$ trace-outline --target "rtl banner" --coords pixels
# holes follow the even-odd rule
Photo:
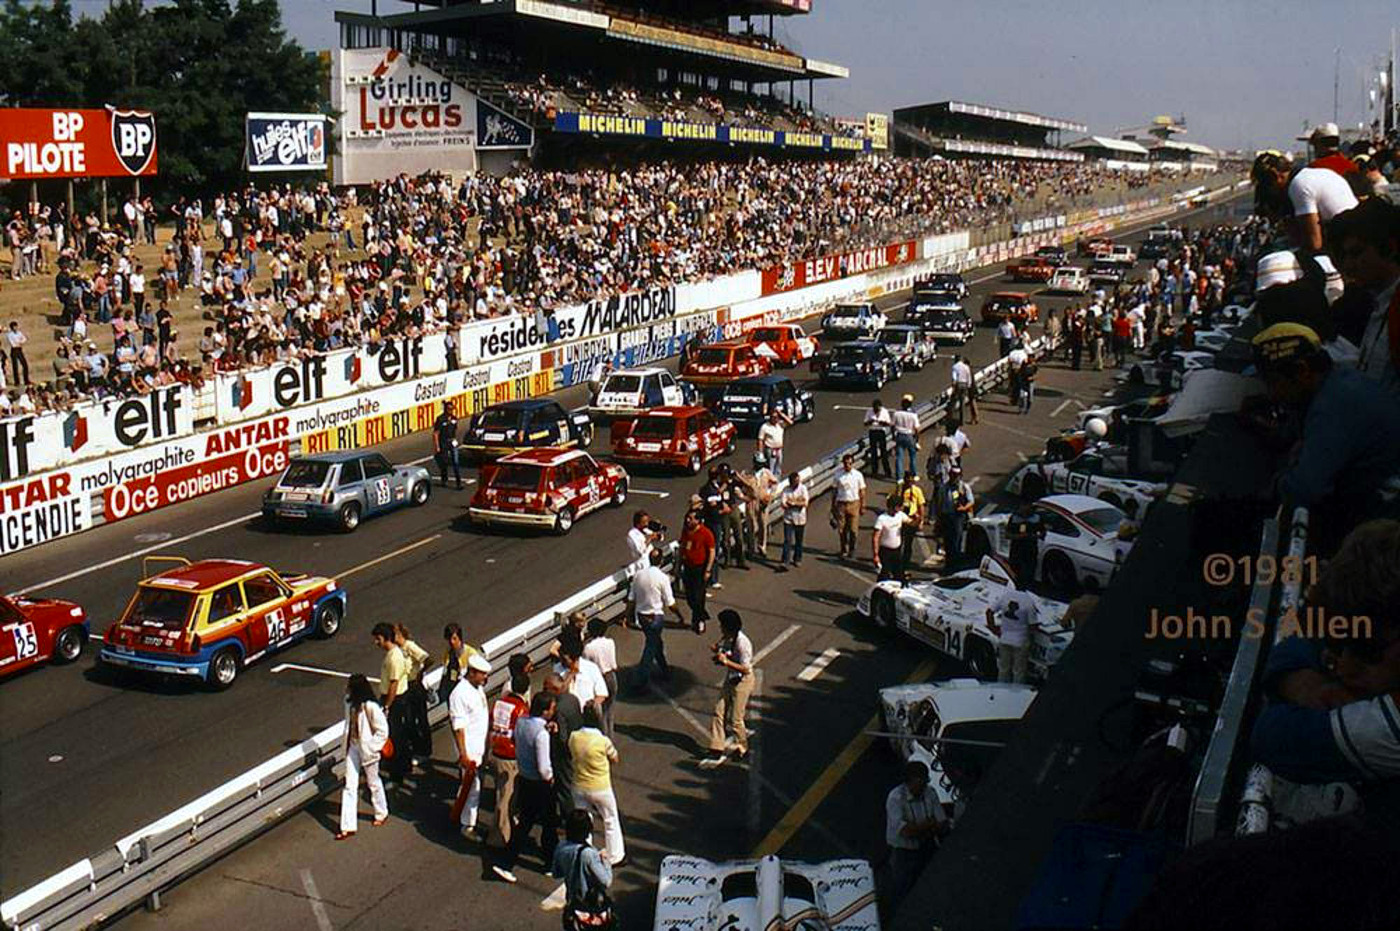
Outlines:
[[[14,180],[66,178],[146,176],[157,173],[157,141],[154,115],[147,111],[108,109],[69,110],[63,109],[0,108],[0,146],[3,150],[4,163],[0,176]]]
[[[246,168],[251,172],[296,171],[325,171],[327,163],[326,117],[320,114],[248,113],[245,121],[246,141]]]

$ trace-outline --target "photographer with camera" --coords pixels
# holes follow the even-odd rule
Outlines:
[[[666,527],[652,519],[647,511],[638,509],[634,514],[632,526],[627,535],[627,545],[629,557],[628,568],[629,575],[634,575],[649,565],[649,556],[653,549],[657,548],[664,537]]]
[[[721,765],[729,758],[739,761],[747,756],[749,734],[745,724],[746,707],[754,687],[753,648],[749,637],[743,633],[741,616],[734,609],[725,609],[718,614],[723,637],[711,647],[713,663],[726,669],[725,679],[713,712],[710,731],[710,749],[713,755],[700,763],[703,768],[712,768]]]

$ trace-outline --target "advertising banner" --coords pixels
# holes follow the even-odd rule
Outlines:
[[[5,155],[0,177],[17,180],[24,179],[148,176],[157,174],[157,146],[155,118],[151,112],[108,109],[73,109],[0,108],[0,147]]]
[[[477,149],[482,150],[526,149],[533,145],[534,138],[533,128],[509,116],[497,108],[478,99],[476,105],[476,123]]]
[[[634,117],[569,111],[556,113],[553,127],[556,132],[736,144],[753,144],[787,148],[816,149],[826,151],[870,151],[871,140],[850,137],[719,124]]]
[[[249,172],[295,171],[324,171],[327,164],[326,117],[320,114],[248,113],[245,122],[245,161]]]
[[[764,270],[762,292],[766,295],[803,288],[853,275],[876,271],[913,261],[918,257],[918,243],[913,240],[883,246],[826,256]]]
[[[0,556],[89,529],[92,525],[90,497],[75,491],[73,476],[66,472],[56,472],[42,477],[0,488]]]
[[[865,123],[866,136],[871,140],[871,147],[877,151],[889,149],[889,115],[882,113],[867,113]]]
[[[461,342],[462,360],[467,363],[489,361],[536,350],[545,350],[557,343],[591,339],[634,327],[674,318],[678,315],[677,288],[670,285],[604,298],[580,306],[561,308],[528,316],[516,316],[476,322],[463,328]]]

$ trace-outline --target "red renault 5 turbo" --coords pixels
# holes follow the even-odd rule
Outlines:
[[[756,352],[756,347],[745,341],[736,340],[710,344],[701,347],[687,363],[682,372],[683,377],[695,384],[705,386],[720,385],[749,376],[768,374],[773,368],[773,362]]]
[[[613,459],[628,464],[659,465],[685,469],[694,475],[710,460],[733,452],[737,428],[728,421],[717,417],[703,406],[669,406],[655,409],[636,419],[615,422],[612,431]]]
[[[192,563],[180,557],[160,557],[156,560],[176,563],[175,567],[155,574],[145,574],[121,619],[107,629],[98,662],[111,667],[159,675],[202,679],[217,690],[229,688],[246,665],[309,636],[328,638],[337,632],[346,613],[346,594],[333,579],[301,575],[283,576],[265,566],[241,560],[210,559]]]
[[[0,595],[0,678],[50,660],[55,663],[68,663],[77,659],[89,637],[89,625],[83,609],[74,603],[55,599],[31,598],[19,595]]]
[[[520,452],[483,466],[479,484],[468,510],[470,521],[483,526],[506,525],[547,528],[561,535],[568,533],[577,519],[606,505],[620,506],[627,500],[628,476],[623,467],[610,463],[599,463],[580,449],[540,448]]]

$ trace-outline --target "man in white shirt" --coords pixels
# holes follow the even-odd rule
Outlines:
[[[832,524],[838,535],[841,557],[854,556],[860,516],[864,512],[867,486],[863,475],[855,466],[854,455],[848,454],[843,457],[842,470],[835,478],[832,504]]]
[[[778,572],[786,572],[791,554],[791,565],[795,567],[800,566],[803,554],[803,542],[807,517],[807,509],[810,502],[809,490],[796,471],[789,474],[787,483],[782,486],[779,495],[783,516],[784,540]]]
[[[765,455],[770,466],[776,474],[781,474],[785,433],[784,425],[791,425],[792,421],[782,411],[775,409],[770,413],[768,421],[763,424],[758,431],[756,452]]]
[[[1006,318],[1001,321],[997,328],[997,333],[999,353],[999,357],[1005,357],[1011,350],[1015,342],[1017,335],[1016,327],[1010,319]]]
[[[670,578],[659,566],[652,564],[649,557],[649,565],[633,575],[629,600],[629,612],[644,635],[645,640],[643,652],[636,671],[635,687],[639,690],[647,688],[650,680],[650,670],[653,663],[658,665],[662,679],[669,679],[670,669],[665,654],[663,638],[665,610],[671,610],[683,625],[690,626],[675,599]]]
[[[886,801],[886,841],[891,853],[890,862],[892,875],[890,898],[895,903],[904,896],[917,878],[929,855],[937,847],[937,839],[949,829],[950,823],[935,793],[929,789],[929,773],[926,764],[918,760],[910,760],[905,765],[903,781],[888,793]]]
[[[1400,325],[1400,262],[1400,206],[1373,197],[1356,209],[1339,215],[1328,227],[1328,241],[1348,290],[1353,288],[1370,298],[1372,309],[1359,343],[1358,369],[1379,382],[1394,396],[1400,396],[1400,359],[1391,357],[1392,342],[1400,338],[1391,328]]]
[[[950,373],[953,393],[949,408],[956,404],[957,417],[960,421],[964,420],[964,406],[970,407],[970,423],[978,423],[978,414],[973,372],[965,357],[956,354]]]
[[[954,418],[948,417],[943,420],[943,435],[937,444],[948,449],[952,464],[962,468],[962,454],[971,447],[970,440]]]
[[[1337,215],[1358,206],[1358,202],[1348,183],[1333,169],[1307,167],[1291,174],[1292,164],[1279,153],[1267,152],[1257,156],[1250,175],[1256,186],[1256,201],[1267,214],[1287,216],[1289,237],[1297,247],[1313,253],[1321,252],[1323,246],[1322,225]]]
[[[576,629],[567,629],[561,633],[558,660],[552,670],[564,680],[565,690],[578,699],[581,708],[591,703],[597,707],[601,719],[604,704],[610,695],[601,669],[592,661],[583,656],[583,646],[581,638]]]
[[[913,395],[905,394],[901,400],[901,408],[892,414],[892,422],[895,438],[895,481],[900,481],[905,470],[915,470],[916,457],[919,446],[918,438],[919,428],[918,416],[913,412]]]
[[[481,781],[479,772],[485,758],[489,725],[489,712],[484,685],[491,668],[489,662],[477,652],[467,659],[467,669],[450,694],[448,705],[451,728],[457,749],[461,780],[459,791],[451,810],[451,820],[458,823],[463,833],[468,834],[476,829]],[[407,753],[410,748],[404,747],[396,751]]]
[[[749,733],[745,722],[746,708],[754,686],[753,649],[750,638],[743,632],[741,615],[731,608],[719,612],[719,621],[723,634],[723,638],[712,646],[713,661],[727,670],[712,717],[710,731],[710,750],[714,756],[700,763],[702,767],[710,768],[720,765],[729,757],[739,761],[747,757]],[[732,738],[733,750],[729,746]]]
[[[18,321],[11,320],[6,334],[6,338],[13,375],[13,380],[16,385],[27,385],[30,381],[29,367],[24,347],[28,340],[26,335],[21,330]]]
[[[649,554],[662,535],[655,531],[650,530],[651,519],[649,513],[643,510],[639,510],[634,513],[632,526],[627,535],[627,546],[629,558],[628,573],[634,575],[649,565]]]
[[[596,665],[602,675],[608,694],[603,703],[603,730],[609,737],[613,736],[612,711],[618,688],[616,646],[613,640],[607,635],[608,623],[601,618],[596,617],[588,621],[586,637],[583,648],[583,657]]]
[[[882,471],[887,477],[892,475],[888,445],[889,434],[892,428],[892,420],[890,411],[886,409],[880,399],[875,398],[863,421],[867,429],[868,448],[867,453],[867,468],[873,477],[879,477]]]
[[[914,525],[915,519],[901,509],[900,495],[892,494],[886,499],[886,511],[876,517],[872,537],[872,559],[878,574],[878,582],[890,579],[901,583],[905,582],[903,559],[903,535],[906,525]]]
[[[1012,589],[1003,594],[994,608],[987,609],[986,614],[988,627],[999,636],[998,658],[998,681],[1005,683],[1025,683],[1031,630],[1037,625],[1038,610],[1034,599],[1028,591]]]

